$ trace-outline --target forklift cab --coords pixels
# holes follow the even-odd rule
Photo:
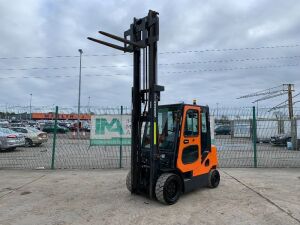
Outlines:
[[[162,157],[166,156],[163,154],[172,154],[172,156],[180,156],[177,161],[175,158],[169,159],[168,167],[169,166],[175,167],[174,161],[180,169],[181,168],[182,172],[188,170],[186,163],[190,169],[192,164],[198,161],[204,161],[207,155],[211,148],[209,115],[209,111],[207,106],[202,106],[182,104],[174,104],[172,105],[164,105],[158,107],[158,120],[157,124],[158,128],[158,147]],[[143,139],[142,148],[146,149],[150,147],[149,128],[148,123],[146,125]]]
[[[216,147],[211,145],[210,132],[209,107],[205,106],[182,104],[175,104],[171,105],[163,105],[158,107],[158,117],[157,119],[158,135],[159,162],[158,175],[169,173],[175,173],[181,178],[181,186],[182,192],[187,192],[202,186],[217,186],[219,181],[219,174],[216,174],[216,181],[212,184],[208,183],[210,178],[209,174],[211,171],[216,169],[218,163],[217,156]],[[143,158],[147,158],[148,152],[150,148],[150,137],[148,124],[146,122],[142,140],[142,149]],[[145,162],[147,165],[147,159]]]

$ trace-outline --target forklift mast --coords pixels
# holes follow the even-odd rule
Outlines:
[[[135,18],[129,29],[124,32],[124,38],[101,31],[98,33],[113,39],[124,43],[124,47],[90,37],[88,39],[101,44],[126,52],[133,53],[133,76],[132,99],[132,125],[131,130],[132,134],[131,153],[131,193],[138,193],[141,185],[141,172],[142,160],[141,137],[143,124],[149,124],[150,132],[149,141],[150,139],[150,147],[149,168],[150,172],[149,177],[149,197],[153,199],[155,182],[158,176],[159,164],[158,131],[157,119],[158,115],[158,102],[160,99],[160,92],[164,91],[164,87],[157,84],[157,43],[159,39],[159,18],[157,12],[149,10],[148,15],[145,17],[139,19]],[[141,54],[143,57],[143,67],[141,67]]]

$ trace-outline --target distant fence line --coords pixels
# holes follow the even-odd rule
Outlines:
[[[210,114],[214,116],[215,118],[220,120],[229,118],[246,119],[252,114],[252,107],[210,107]],[[14,114],[18,115],[20,114],[27,115],[31,113],[55,113],[55,106],[24,106],[0,105],[0,119],[6,119],[2,118],[7,114]],[[81,106],[80,113],[85,114],[121,114],[121,106]],[[284,108],[273,110],[270,108],[263,108],[256,108],[256,117],[259,118],[284,118],[288,118],[288,109]],[[78,112],[77,106],[59,106],[59,112],[62,113],[73,114],[77,114]],[[131,106],[123,106],[123,114],[131,114]],[[295,117],[300,117],[300,107],[294,107],[293,111]]]
[[[31,109],[27,106],[16,106],[6,107],[6,108],[2,106],[1,108],[0,106],[0,119],[10,119],[14,117],[17,119],[28,120],[30,117],[31,119],[30,114],[34,115],[36,113],[55,114],[55,107],[44,106],[42,107],[32,106]],[[96,114],[105,115],[105,114],[109,115],[120,114],[121,112],[121,106],[117,107],[102,107],[92,106],[88,107],[84,106],[80,108],[80,114],[91,115]],[[76,107],[69,107],[63,106],[65,107],[59,107],[59,113],[62,114],[69,114],[74,115],[75,120],[77,118],[78,110]],[[130,114],[131,112],[131,108],[126,106],[122,106],[123,110],[123,114]]]

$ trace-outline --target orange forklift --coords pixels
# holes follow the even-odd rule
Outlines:
[[[117,36],[101,31],[99,33],[110,38],[124,43],[124,47],[97,39],[88,37],[89,40],[126,52],[133,53],[133,76],[132,99],[132,130],[131,153],[131,169],[128,174],[126,180],[126,185],[129,191],[133,194],[144,194],[165,204],[172,204],[176,203],[182,193],[188,192],[200,187],[206,187],[215,188],[219,185],[220,179],[220,175],[217,169],[218,163],[216,147],[211,142],[209,111],[208,106],[202,106],[196,105],[196,101],[192,104],[184,104],[158,105],[160,98],[160,93],[164,91],[164,87],[157,84],[157,43],[159,39],[159,18],[157,12],[150,10],[148,14],[145,18],[135,18],[129,29],[124,32],[124,37]]]

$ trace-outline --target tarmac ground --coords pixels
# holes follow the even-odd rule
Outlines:
[[[190,224],[226,224],[234,225],[247,224],[252,225],[257,224],[261,225],[268,224],[272,225],[293,224],[300,224],[300,168],[288,169],[261,168],[257,169],[245,168],[220,168],[221,182],[217,189],[203,188],[187,194],[183,195],[175,205],[167,206],[142,196],[132,195],[128,192],[125,186],[125,178],[128,171],[123,169],[91,170],[0,170],[0,225],[42,225],[125,224],[156,224]]]

